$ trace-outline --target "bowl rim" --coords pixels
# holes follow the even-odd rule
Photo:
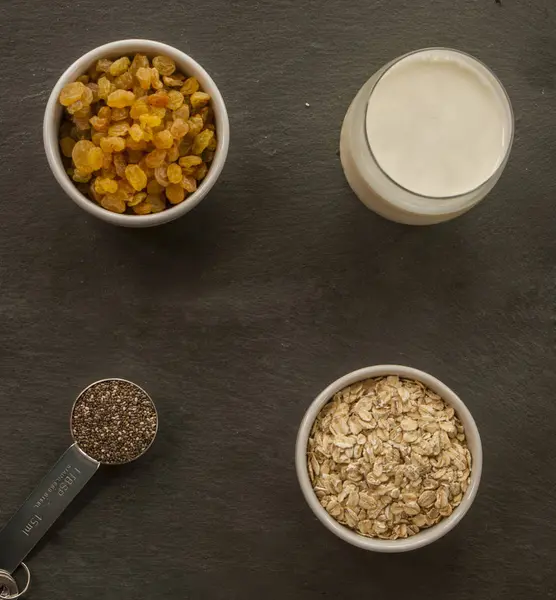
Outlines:
[[[204,68],[189,55],[174,47],[161,42],[144,39],[125,39],[106,43],[91,50],[81,56],[70,65],[59,78],[53,88],[46,105],[43,121],[43,141],[48,163],[57,181],[67,195],[79,206],[91,215],[113,224],[128,227],[147,227],[162,224],[176,219],[188,212],[204,198],[216,182],[223,168],[228,154],[230,130],[228,113],[222,96],[215,82]],[[198,78],[202,88],[210,94],[218,133],[218,146],[212,163],[205,178],[196,191],[181,203],[159,213],[144,215],[117,214],[106,210],[84,195],[77,189],[65,171],[60,154],[58,139],[59,120],[62,114],[62,108],[57,102],[62,87],[84,72],[95,61],[103,57],[140,51],[149,54],[165,54],[171,57],[187,74]]]
[[[423,371],[408,366],[383,364],[367,367],[350,372],[330,384],[314,399],[305,413],[300,425],[296,441],[295,456],[296,471],[301,490],[310,508],[323,525],[340,538],[353,545],[366,550],[389,553],[410,551],[427,545],[441,538],[458,524],[470,508],[476,496],[481,478],[483,458],[482,447],[479,431],[470,412],[459,396],[438,379]],[[364,537],[342,525],[332,518],[320,504],[314,492],[308,474],[306,457],[308,440],[313,423],[323,406],[332,398],[334,394],[349,385],[368,378],[388,375],[397,375],[401,377],[418,380],[437,393],[451,406],[453,406],[464,427],[472,458],[472,466],[469,486],[460,504],[449,517],[409,538],[394,540],[384,540]]]

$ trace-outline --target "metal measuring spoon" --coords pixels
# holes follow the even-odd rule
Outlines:
[[[17,583],[13,576],[6,571],[0,569],[0,598],[4,600],[16,600],[27,592],[29,588],[31,580],[31,576],[29,568],[23,562],[20,566],[24,569],[27,578],[24,588],[20,591]]]
[[[70,419],[70,428],[74,442],[59,460],[0,533],[0,598],[16,598],[26,591],[18,592],[16,583],[11,575],[21,564],[30,577],[28,569],[22,562],[39,541],[96,472],[100,465],[126,464],[140,457],[150,448],[158,430],[158,415],[151,397],[139,386],[124,379],[114,378],[97,381],[86,388],[79,394],[73,406]],[[151,402],[156,420],[155,428],[150,442],[135,455],[129,456],[124,460],[117,462],[92,458],[79,447],[74,427],[76,409],[86,394],[101,384],[105,385],[111,382],[120,382],[128,386],[133,386],[139,394]]]

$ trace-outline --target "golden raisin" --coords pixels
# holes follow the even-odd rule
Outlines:
[[[153,141],[153,132],[151,128],[147,127],[143,127],[143,137],[144,141],[149,142]]]
[[[118,182],[113,179],[109,178],[105,178],[103,187],[104,187],[106,193],[116,193],[118,189]]]
[[[169,185],[169,181],[167,177],[166,170],[166,166],[162,165],[162,166],[155,168],[154,175],[156,180],[162,187],[166,187]]]
[[[116,77],[121,75],[127,71],[131,64],[131,60],[125,56],[118,59],[111,64],[109,68],[109,72],[112,76]]]
[[[99,99],[107,99],[112,90],[112,85],[110,81],[105,77],[101,77],[98,81],[98,95]]]
[[[194,142],[192,148],[192,153],[196,155],[200,155],[206,149],[208,145],[214,137],[214,132],[209,129],[204,130],[195,137]]]
[[[92,103],[94,103],[98,102],[99,98],[98,97],[98,85],[95,83],[87,83],[86,87],[91,90],[92,96]]]
[[[98,203],[100,204],[101,198],[101,194],[100,194],[95,190],[95,186],[93,181],[91,181],[91,183],[89,187],[89,196]]]
[[[62,154],[66,157],[71,158],[73,149],[76,143],[71,137],[65,137],[60,140],[60,146]]]
[[[189,120],[190,116],[190,110],[188,105],[184,103],[181,107],[174,111],[173,116],[175,120],[180,119],[186,122]]]
[[[188,155],[190,156],[185,156],[179,159],[179,164],[183,169],[185,173],[189,175],[193,175],[196,169],[202,162],[201,156],[196,156]]]
[[[128,207],[132,207],[136,206],[142,202],[147,198],[147,193],[143,192],[138,192],[140,193],[137,193],[129,199],[127,201]]]
[[[125,140],[127,148],[133,151],[142,151],[147,149],[148,148],[148,144],[145,140],[135,141],[129,135]]]
[[[139,99],[135,101],[130,110],[130,116],[134,119],[139,119],[141,115],[148,114],[149,109],[145,99]]]
[[[156,115],[146,114],[142,114],[139,118],[142,127],[157,127],[162,123],[162,119]]]
[[[107,194],[106,196],[102,197],[100,202],[102,207],[109,211],[121,214],[125,212],[126,206],[124,201],[121,196],[117,194]]]
[[[133,187],[127,180],[128,179],[123,179],[118,182],[118,190],[121,195],[126,202],[132,198],[135,195],[136,191]]]
[[[115,171],[115,169],[113,165],[111,165],[109,169],[107,169],[103,168],[100,173],[101,176],[106,178],[115,179],[117,175]]]
[[[163,91],[159,91],[147,97],[147,101],[149,105],[159,107],[166,107],[169,103],[169,97],[167,93]]]
[[[180,156],[183,157],[190,154],[193,142],[193,139],[192,139],[188,137],[184,137],[180,142],[178,147]]]
[[[108,178],[97,177],[94,183],[96,192],[100,194],[112,193],[112,194],[116,192],[118,188],[118,184],[115,180]]]
[[[110,121],[112,114],[112,110],[109,106],[104,106],[99,109],[98,114],[97,116],[102,119],[107,119],[105,120]]]
[[[210,100],[210,95],[204,92],[197,91],[192,94],[190,98],[191,107],[195,110],[197,110],[207,105]]]
[[[90,150],[95,147],[91,141],[87,140],[80,140],[74,145],[72,152],[72,159],[74,164],[77,169],[83,172],[91,172],[92,170],[88,160],[88,155]]]
[[[131,106],[135,100],[135,96],[132,92],[124,90],[116,90],[109,95],[107,101],[108,106],[116,108],[123,108],[127,106]]]
[[[175,184],[169,184],[166,188],[165,193],[170,203],[174,204],[178,204],[182,202],[185,198],[185,192],[184,188],[179,185]]]
[[[166,151],[161,149],[156,149],[151,152],[145,157],[145,161],[146,165],[150,168],[157,168],[162,166],[165,160],[166,156]]]
[[[129,131],[130,137],[135,141],[139,141],[143,139],[143,131],[139,125],[135,123],[131,127]]]
[[[95,131],[100,132],[105,132],[108,130],[109,120],[101,118],[98,116],[94,116],[89,119],[89,121]]]
[[[76,81],[80,82],[86,85],[89,81],[89,76],[85,74],[78,77],[77,77]]]
[[[166,115],[166,108],[158,106],[150,106],[150,114],[160,117],[160,119],[164,119]]]
[[[189,128],[188,124],[183,120],[179,118],[175,119],[170,128],[170,132],[175,139],[180,139],[184,137],[188,132]]]
[[[80,100],[78,100],[66,108],[69,114],[73,115],[78,112],[85,108],[85,104]]]
[[[126,121],[121,121],[123,122],[118,122],[109,127],[108,132],[108,136],[115,136],[122,137],[126,136],[129,131],[130,127],[129,123]]]
[[[177,163],[173,163],[168,166],[167,171],[167,177],[170,183],[177,184],[181,183],[182,177],[182,169]]]
[[[76,119],[75,118],[82,119],[86,119],[88,120],[92,115],[92,111],[90,106],[84,106],[78,111],[74,113],[74,121]],[[76,102],[73,106],[75,106],[75,104],[79,104],[81,101]],[[69,106],[68,109],[70,108]]]
[[[88,154],[88,162],[91,170],[94,171],[98,170],[102,168],[104,158],[104,154],[101,148],[94,146],[90,150]]]
[[[151,211],[151,207],[149,203],[145,200],[133,207],[133,211],[138,215],[145,215],[150,213]]]
[[[203,128],[204,124],[201,115],[194,115],[188,120],[189,131],[189,135],[195,136],[201,132]]]
[[[154,213],[162,212],[166,207],[166,202],[162,195],[150,195],[146,198],[151,207],[151,212]]]
[[[109,72],[112,61],[108,59],[99,59],[96,64],[96,69],[97,71],[106,73]]]
[[[192,193],[197,189],[197,183],[194,177],[186,175],[184,175],[182,179],[181,185],[187,192]]]
[[[73,172],[72,178],[74,182],[79,183],[86,183],[90,181],[91,177],[91,173],[86,171],[78,170],[80,169],[75,169]]]
[[[72,121],[75,123],[77,121],[81,121],[85,120],[88,123],[91,116],[91,109],[87,106],[85,106],[80,108],[80,109],[73,113]],[[74,104],[68,106],[68,110],[74,106],[81,104],[81,100],[79,100]]]
[[[125,158],[121,153],[116,153],[113,158],[113,161],[116,172],[119,177],[124,178],[125,176],[125,170],[127,166],[127,162]],[[118,139],[122,138],[115,138]]]
[[[86,88],[83,82],[76,82],[70,83],[65,86],[60,93],[59,100],[62,105],[67,107],[73,104],[81,99],[83,95]]]
[[[104,155],[103,164],[103,170],[106,171],[111,170],[113,167],[112,158],[113,158],[111,153],[106,153],[105,151]]]
[[[173,145],[174,141],[172,134],[167,130],[163,130],[154,134],[153,142],[156,148],[161,149],[168,149]]]
[[[120,137],[114,137],[105,137],[101,139],[100,144],[101,149],[105,152],[120,152],[124,150],[126,145],[124,140]]]
[[[181,87],[184,82],[184,77],[181,73],[177,73],[172,76],[166,76],[168,75],[163,76],[163,80],[164,84],[168,87]]]
[[[114,84],[117,89],[126,89],[128,90],[132,88],[134,82],[132,72],[127,71],[114,79]]]
[[[136,54],[130,66],[129,70],[134,76],[140,68],[149,68],[149,59],[144,55],[140,54]]]
[[[130,112],[129,108],[125,107],[126,108],[114,108],[112,111],[111,115],[111,119],[114,121],[121,121],[128,118]]]
[[[184,101],[184,97],[179,91],[175,90],[171,90],[167,93],[169,100],[167,104],[167,108],[171,110],[177,110],[183,105]]]
[[[152,194],[154,195],[159,194],[163,192],[165,188],[162,186],[154,179],[154,180],[149,181],[147,185],[147,190],[148,194]]]
[[[81,98],[81,100],[86,107],[87,105],[87,107],[91,105],[94,99],[94,95],[93,91],[90,87],[86,86],[85,86],[83,94]]]
[[[136,77],[142,89],[146,90],[150,89],[152,77],[151,70],[152,69],[143,67],[138,69],[136,73]]]
[[[163,84],[161,80],[160,79],[160,75],[157,69],[155,68],[151,68],[151,85],[155,90],[159,90],[163,88]]]
[[[191,95],[199,90],[199,84],[198,80],[194,77],[190,77],[185,80],[184,84],[180,90],[183,95]]]
[[[146,187],[147,183],[147,178],[145,174],[139,166],[133,164],[127,166],[125,170],[125,175],[127,180],[132,186],[136,191],[140,191]]]
[[[167,153],[167,157],[169,162],[176,162],[179,158],[179,151],[178,144],[174,143],[170,149],[168,149]]]
[[[134,85],[132,89],[132,90],[135,95],[137,99],[144,97],[146,98],[148,95],[148,91],[143,89],[138,85]]]
[[[175,62],[171,58],[164,56],[155,56],[152,61],[153,67],[162,75],[172,75],[176,69]]]
[[[207,165],[203,162],[197,169],[195,175],[195,180],[200,181],[205,178],[206,175],[208,171],[208,169]]]
[[[78,132],[76,137],[83,140],[87,135],[86,131],[90,129],[90,125],[88,117],[82,118],[74,117],[73,121],[75,125]]]

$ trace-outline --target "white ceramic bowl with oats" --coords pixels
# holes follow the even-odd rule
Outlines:
[[[53,88],[46,107],[43,125],[44,146],[49,165],[56,179],[66,194],[81,208],[93,216],[112,224],[127,227],[149,227],[166,223],[174,220],[190,211],[194,207],[205,197],[215,184],[224,166],[228,154],[230,132],[229,121],[225,103],[219,90],[212,78],[202,66],[191,57],[174,47],[155,41],[140,39],[127,39],[113,42],[100,46],[86,53],[69,66]],[[198,80],[202,90],[210,94],[218,143],[213,160],[206,176],[195,191],[180,203],[160,212],[149,214],[119,214],[105,209],[80,192],[65,170],[59,146],[59,131],[64,109],[59,102],[60,93],[65,86],[87,71],[97,60],[104,58],[114,58],[137,53],[144,54],[151,58],[158,55],[168,56],[174,61],[178,69],[188,77],[193,76]]]
[[[429,544],[442,537],[457,525],[470,508],[477,493],[482,471],[482,448],[479,432],[471,414],[460,398],[438,379],[420,370],[398,365],[379,365],[361,369],[348,374],[331,384],[312,402],[301,423],[296,442],[296,471],[305,499],[316,516],[330,531],[345,541],[367,550],[389,553],[413,550]]]

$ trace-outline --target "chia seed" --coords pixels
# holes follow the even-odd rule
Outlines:
[[[158,424],[156,409],[151,399],[142,388],[130,382],[117,379],[111,379],[94,384],[85,390],[76,400],[71,419],[71,427],[73,436],[79,447],[91,458],[105,464],[123,464],[134,460],[143,454],[150,446],[156,435]]]

